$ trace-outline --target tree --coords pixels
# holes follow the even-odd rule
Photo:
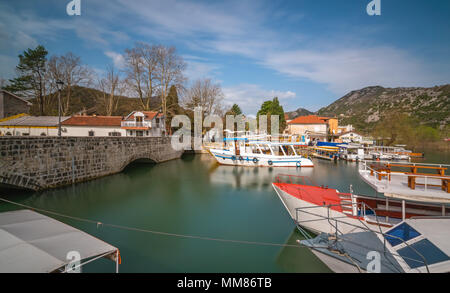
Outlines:
[[[242,112],[240,108],[237,104],[233,104],[233,105],[230,110],[225,114],[228,115],[232,115],[236,116],[242,114]]]
[[[373,131],[373,135],[377,138],[379,138],[386,142],[387,146],[397,143],[407,143],[413,145],[416,143],[417,137],[415,133],[414,126],[414,121],[406,114],[393,111],[389,113],[382,117],[375,127]]]
[[[19,63],[16,67],[19,76],[8,81],[11,83],[3,88],[25,98],[38,98],[39,110],[40,115],[44,115],[44,95],[46,83],[46,65],[47,59],[46,59],[48,52],[42,45],[39,45],[34,49],[29,48],[17,57],[19,57]]]
[[[169,130],[169,134],[171,134],[171,132],[172,128],[170,127],[173,117],[184,112],[182,108],[181,108],[179,104],[179,100],[176,86],[172,85],[169,90],[169,92],[167,98],[167,113],[166,122],[168,126]]]
[[[51,85],[53,85],[52,89],[56,88],[56,81],[60,80],[64,82],[64,88],[65,86],[64,94],[61,98],[61,105],[62,115],[66,115],[70,114],[70,105],[73,86],[87,84],[91,81],[91,72],[87,66],[83,66],[79,57],[70,52],[60,56],[53,56],[49,59],[48,66],[48,71]]]
[[[175,47],[168,47],[160,45],[154,47],[154,51],[157,64],[156,79],[159,84],[159,90],[161,98],[161,106],[164,117],[167,117],[167,97],[169,89],[172,85],[181,85],[185,80],[183,73],[186,67],[186,63],[184,62],[183,58],[176,53]]]
[[[262,104],[261,108],[257,113],[257,118],[259,122],[259,117],[262,115],[267,115],[267,133],[272,133],[271,116],[276,115],[278,115],[280,131],[286,127],[286,122],[285,120],[283,107],[279,104],[279,100],[276,96],[273,100],[266,101]]]
[[[205,79],[200,79],[195,81],[192,85],[187,91],[185,96],[184,103],[187,108],[193,111],[197,107],[202,107],[202,115],[210,115],[214,114],[221,115],[222,113],[222,106],[221,102],[224,96],[221,88],[220,84],[216,84],[211,81],[212,80],[207,78]]]
[[[144,60],[142,56],[142,51],[138,48],[134,48],[130,49],[125,49],[125,72],[127,76],[126,80],[128,85],[132,92],[133,92],[137,95],[141,102],[142,108],[144,110],[148,110],[149,108],[150,99],[147,99],[148,95],[145,84],[147,80],[144,63]]]
[[[110,116],[117,110],[118,104],[120,100],[120,95],[122,95],[124,90],[123,82],[120,78],[113,65],[109,65],[107,68],[107,72],[106,75],[98,80],[99,97],[104,103],[105,111],[105,115]]]

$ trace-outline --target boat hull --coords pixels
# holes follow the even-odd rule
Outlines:
[[[219,150],[211,149],[210,152],[215,158],[219,164],[228,165],[239,166],[262,167],[314,167],[313,163],[310,159],[299,156],[272,156],[256,154],[243,154],[239,156],[234,156],[231,152],[224,150]]]
[[[274,184],[272,185],[281,201],[292,219],[295,223],[317,234],[324,233],[336,233],[335,223],[331,220],[330,222],[328,219],[339,218],[338,228],[341,233],[349,233],[358,229],[358,227],[364,226],[358,218],[348,216],[348,215],[342,212],[327,208],[326,206],[320,206],[298,198],[284,191]],[[302,209],[302,211],[297,211],[298,207]]]

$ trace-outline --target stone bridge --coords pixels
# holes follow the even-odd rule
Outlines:
[[[39,190],[67,185],[121,172],[127,165],[134,161],[145,161],[158,163],[181,157],[183,152],[172,149],[170,142],[170,137],[0,137],[0,185],[24,189]]]

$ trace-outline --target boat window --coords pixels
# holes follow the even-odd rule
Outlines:
[[[393,237],[385,236],[386,240],[393,246],[395,246],[402,243],[402,242],[399,238],[406,242],[407,241],[416,237],[420,236],[421,234],[414,229],[409,225],[405,223],[403,223],[396,227],[395,227],[387,232],[386,234],[389,235],[395,236],[395,238]]]
[[[428,266],[436,263],[441,262],[448,261],[450,258],[441,250],[430,241],[427,239],[423,239],[410,245],[400,249],[397,251],[410,268],[414,268],[421,267],[425,265],[423,259],[424,257]],[[417,252],[421,254],[423,258],[417,254]]]
[[[279,146],[284,156],[286,156],[286,153],[283,146],[281,145]]]
[[[293,145],[291,145],[291,147],[293,151],[293,155],[296,156],[297,156],[297,154]]]

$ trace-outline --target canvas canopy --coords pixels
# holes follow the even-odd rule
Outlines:
[[[49,217],[30,210],[20,210],[0,213],[0,273],[43,273],[54,272],[64,268],[72,259],[68,257],[68,253],[72,251],[78,252],[81,257],[81,261],[87,259],[102,256],[108,257],[118,262],[118,249],[84,232]]]

